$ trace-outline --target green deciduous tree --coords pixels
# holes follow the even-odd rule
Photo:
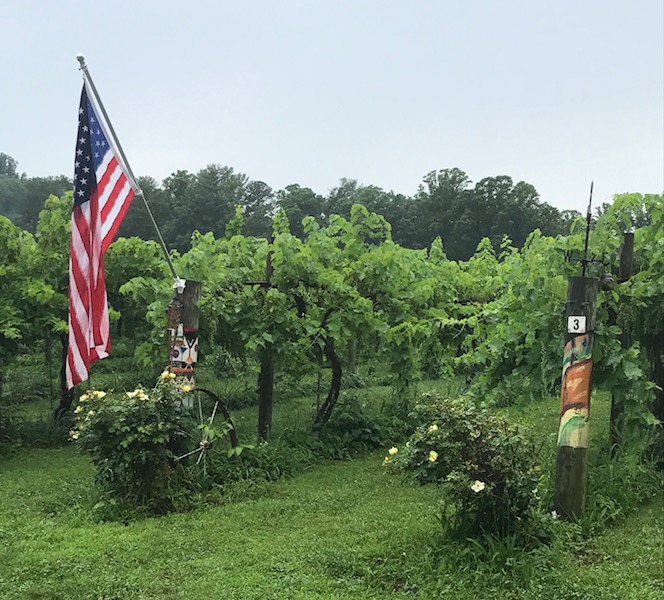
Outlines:
[[[15,159],[8,155],[4,153],[0,153],[0,176],[7,176],[17,178],[19,177],[17,169],[18,163]]]
[[[292,233],[303,240],[304,234],[304,228],[302,222],[306,216],[312,217],[320,224],[324,222],[326,208],[325,203],[325,199],[309,188],[305,188],[293,183],[282,190],[276,193],[276,202],[278,207],[284,210],[289,220]]]

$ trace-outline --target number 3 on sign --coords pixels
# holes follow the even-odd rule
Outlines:
[[[586,316],[568,316],[567,328],[567,332],[571,334],[581,334],[586,333]]]

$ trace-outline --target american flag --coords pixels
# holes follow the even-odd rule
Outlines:
[[[69,326],[66,380],[68,390],[88,378],[90,366],[96,361],[110,354],[110,341],[108,308],[104,272],[104,255],[117,231],[137,188],[109,137],[89,94],[86,80],[81,96],[75,163],[74,200],[71,222],[70,270],[69,281]]]

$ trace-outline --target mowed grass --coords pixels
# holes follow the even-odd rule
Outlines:
[[[252,488],[245,500],[239,492],[226,504],[201,508],[192,512],[123,523],[97,523],[93,518],[96,499],[91,463],[71,446],[63,449],[25,451],[0,463],[0,599],[8,599],[260,599],[395,599],[616,600],[661,600],[664,594],[663,568],[664,504],[661,496],[601,535],[582,541],[573,536],[529,554],[507,553],[505,561],[488,561],[479,549],[441,543],[437,520],[435,487],[416,487],[388,474],[382,467],[382,451],[351,461],[320,464],[292,478]],[[543,445],[543,463],[551,463],[558,409],[553,399],[513,412],[537,430]],[[593,442],[597,447],[606,434],[607,399],[600,397],[593,408]],[[292,406],[276,406],[285,427]],[[250,426],[249,410],[240,419]],[[304,410],[301,399],[293,404]]]
[[[88,461],[71,450],[29,452],[0,465],[2,491],[0,511],[0,598],[156,598],[404,598],[403,593],[369,589],[363,582],[364,569],[400,551],[412,551],[418,539],[427,536],[433,525],[434,490],[412,487],[393,480],[382,472],[378,455],[352,462],[323,465],[294,479],[269,485],[259,499],[130,523],[92,523],[87,517],[92,474]]]

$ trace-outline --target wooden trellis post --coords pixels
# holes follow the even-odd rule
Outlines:
[[[587,459],[592,366],[593,332],[594,333],[596,300],[599,289],[599,279],[587,277],[571,277],[568,282],[567,319],[567,331],[563,362],[563,368],[556,476],[555,511],[565,520],[577,520],[583,516],[585,508],[585,498],[587,474]]]
[[[611,406],[610,429],[610,453],[614,458],[621,438],[621,425],[620,421],[624,412],[624,399],[618,394],[615,391],[612,395]],[[634,232],[625,232],[620,253],[618,284],[626,283],[632,276],[634,243]],[[621,336],[621,345],[623,349],[629,348],[631,344],[630,334],[625,328],[625,319],[620,316],[621,305],[619,305],[617,314],[615,314],[615,323],[620,324],[623,330]]]
[[[258,433],[261,440],[267,441],[270,436],[272,425],[272,419],[274,400],[274,364],[275,358],[273,348],[267,347],[262,350],[260,357],[261,366],[258,380],[259,400]],[[271,280],[274,269],[272,263],[272,255],[269,251],[266,258],[266,265],[265,280],[262,284],[268,290],[271,286]]]
[[[199,334],[199,325],[200,315],[198,305],[201,295],[202,283],[188,280],[181,294],[177,293],[175,298],[170,303],[168,309],[168,330],[169,370],[179,376],[184,377],[190,381],[191,385],[195,385],[195,372],[198,356]]]

